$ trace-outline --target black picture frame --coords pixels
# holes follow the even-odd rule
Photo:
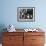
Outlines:
[[[20,22],[34,22],[35,20],[35,7],[18,7],[17,10],[17,21]]]

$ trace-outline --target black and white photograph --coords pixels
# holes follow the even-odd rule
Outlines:
[[[35,7],[18,7],[17,12],[17,20],[20,21],[25,21],[23,22],[27,21],[28,23],[28,21],[32,22],[35,21]]]

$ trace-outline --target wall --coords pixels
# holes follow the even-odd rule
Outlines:
[[[45,3],[46,5],[46,0],[19,0],[21,1],[15,0],[0,0],[0,9],[1,7],[0,11],[1,9],[0,20],[0,26],[1,24],[4,28],[4,26],[9,26],[7,25],[12,24],[17,28],[23,28],[21,29],[26,28],[30,28],[28,27],[33,28],[37,28],[38,27],[42,28],[46,28],[46,20],[45,22],[46,18],[46,7]],[[35,7],[35,22],[18,22],[17,19],[17,7]]]
[[[6,27],[10,24],[12,24],[16,27],[15,28],[25,29],[23,28],[38,28],[36,27],[42,28],[46,33],[46,7],[45,3],[46,5],[46,0],[19,0],[21,1],[15,0],[0,0],[0,31],[2,31],[2,29]],[[35,7],[35,22],[18,22],[17,19],[17,7]]]

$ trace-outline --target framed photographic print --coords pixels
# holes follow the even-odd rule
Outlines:
[[[35,20],[35,7],[18,7],[17,10],[17,20],[21,22],[34,22]]]

